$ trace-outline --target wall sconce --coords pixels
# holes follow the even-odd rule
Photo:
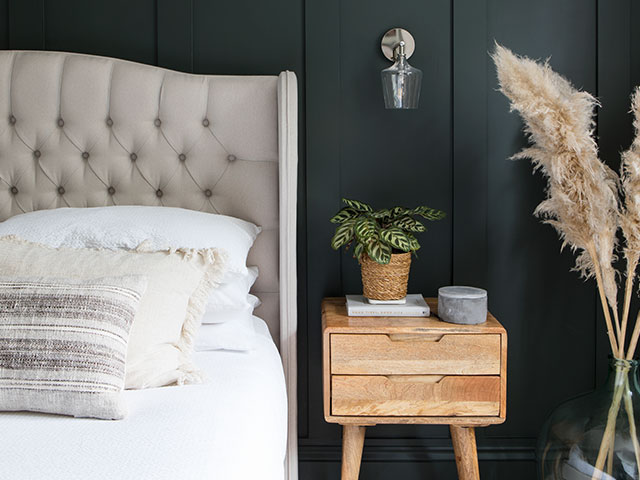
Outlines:
[[[385,108],[390,109],[414,109],[418,108],[422,76],[422,71],[411,66],[407,60],[413,53],[415,49],[414,37],[406,30],[399,28],[393,28],[385,33],[381,42],[382,51],[385,57],[394,62],[391,67],[384,69],[381,73]]]

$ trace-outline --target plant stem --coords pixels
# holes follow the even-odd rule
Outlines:
[[[593,243],[592,242],[587,246],[587,250],[592,260],[593,261],[597,284],[606,324],[608,335],[614,357],[622,358],[622,354],[619,352],[615,336],[613,332],[613,328],[607,299],[604,291],[601,270]]]
[[[634,254],[627,257],[627,276],[625,288],[624,306],[623,311],[622,324],[621,328],[622,332],[619,342],[621,352],[624,356],[624,351],[626,339],[626,332],[627,330],[629,313],[636,267],[638,262],[638,255]]]
[[[609,410],[605,429],[594,468],[594,472],[592,476],[592,480],[600,480],[602,476],[604,466],[611,444],[615,439],[615,427],[624,388],[624,383],[621,382],[622,369],[617,369],[616,371],[615,386],[613,398]]]
[[[636,462],[637,467],[640,468],[640,445],[638,440],[635,421],[634,416],[632,400],[629,384],[629,377],[628,372],[625,381],[625,390],[624,399],[625,409],[627,413],[629,420],[630,429],[630,433],[632,440]]]
[[[630,360],[633,358],[638,341],[638,338],[640,334],[640,311],[637,316],[629,347],[627,352],[626,359]]]

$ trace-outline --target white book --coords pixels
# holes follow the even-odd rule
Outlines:
[[[426,317],[430,316],[430,310],[422,295],[418,294],[410,294],[406,296],[406,302],[402,304],[371,304],[361,295],[346,295],[347,316],[356,316],[367,317],[371,316],[388,317]]]

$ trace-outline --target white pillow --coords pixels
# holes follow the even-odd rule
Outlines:
[[[261,304],[260,300],[255,296],[248,293],[258,277],[258,267],[248,267],[246,275],[235,272],[228,272],[225,274],[220,287],[213,292],[209,299],[204,317],[202,323],[210,324],[215,323],[221,323],[234,320],[238,318],[251,317],[253,310]]]
[[[199,329],[195,341],[195,351],[229,350],[236,351],[249,351],[255,349],[257,341],[256,330],[254,324],[258,318],[249,314],[235,320],[221,323],[211,324],[202,324]]]
[[[0,224],[0,236],[15,234],[23,239],[55,247],[119,249],[136,249],[143,241],[150,241],[144,246],[151,250],[163,250],[171,248],[197,249],[217,247],[228,253],[227,267],[230,271],[247,274],[246,260],[248,253],[261,229],[252,223],[233,217],[178,208],[141,206],[110,206],[87,208],[61,208],[36,211],[13,216]]]

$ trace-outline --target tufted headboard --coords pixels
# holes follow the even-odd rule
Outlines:
[[[295,223],[297,172],[297,94],[295,74],[286,71],[277,76],[208,76],[187,74],[115,59],[68,53],[0,51],[0,221],[26,211],[64,207],[87,207],[111,205],[146,205],[179,207],[234,216],[250,221],[264,228],[251,252],[248,264],[258,266],[261,274],[253,289],[263,303],[255,313],[266,320],[281,351],[289,389],[290,417],[289,480],[295,479],[292,445],[298,439],[295,431],[296,325]]]

